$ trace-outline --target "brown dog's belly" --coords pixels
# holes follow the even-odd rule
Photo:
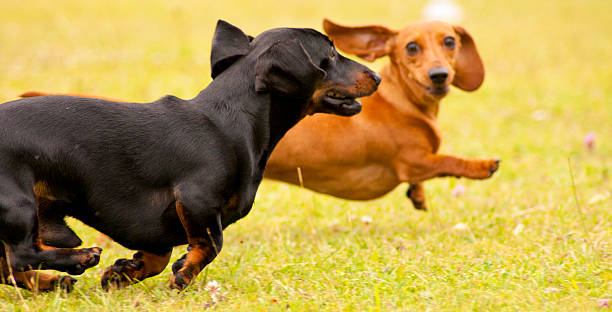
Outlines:
[[[299,179],[297,167],[299,167],[302,175],[302,179],[304,187],[320,193],[326,194],[341,198],[352,200],[370,200],[383,196],[392,190],[400,183],[394,170],[387,166],[375,164],[359,167],[325,166],[323,171],[317,168],[277,162],[270,162],[266,168],[265,177],[267,178],[299,185],[301,184]]]

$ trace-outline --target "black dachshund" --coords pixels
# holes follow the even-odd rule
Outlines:
[[[354,99],[374,93],[381,78],[365,67],[338,54],[327,37],[312,29],[279,28],[267,31],[255,38],[245,35],[240,29],[219,20],[213,40],[211,62],[213,82],[190,101],[168,96],[147,104],[125,103],[70,96],[47,96],[22,99],[0,105],[0,239],[3,243],[0,264],[2,282],[36,290],[48,290],[58,283],[67,288],[75,279],[28,271],[35,269],[51,269],[77,274],[98,264],[101,248],[71,249],[81,241],[63,222],[64,215],[72,216],[106,234],[125,247],[139,251],[130,259],[119,259],[102,275],[102,286],[119,288],[158,274],[167,266],[173,246],[189,244],[188,253],[174,263],[170,286],[182,291],[223,248],[222,230],[247,214],[250,210],[268,158],[275,145],[287,131],[306,115],[322,112],[350,116],[361,111],[361,104]],[[39,229],[37,218],[37,207],[40,214],[57,221]],[[27,278],[40,276],[37,289]]]

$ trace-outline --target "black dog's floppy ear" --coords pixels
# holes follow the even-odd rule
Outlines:
[[[246,35],[238,28],[220,19],[217,24],[212,43],[211,60],[211,75],[213,79],[219,74],[226,69],[240,57],[246,55],[249,51],[250,47],[249,44],[252,37]]]
[[[298,40],[293,39],[275,43],[260,55],[256,62],[255,69],[256,76],[255,81],[255,88],[258,93],[268,92],[281,95],[298,98],[310,98],[318,85],[326,75],[326,72],[314,64],[310,56],[306,51]]]

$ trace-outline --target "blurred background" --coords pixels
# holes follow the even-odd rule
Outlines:
[[[594,308],[612,295],[611,276],[612,212],[611,183],[612,149],[612,0],[508,1],[468,0],[452,2],[446,1],[366,0],[254,1],[138,1],[2,0],[0,7],[0,103],[12,100],[26,90],[85,93],[135,101],[152,101],[166,94],[190,99],[210,82],[209,52],[216,21],[222,18],[254,36],[272,27],[308,27],[320,30],[323,17],[345,25],[381,24],[396,29],[435,14],[462,24],[473,36],[487,71],[482,88],[470,94],[456,89],[442,101],[439,118],[443,136],[441,152],[470,157],[499,157],[504,160],[496,176],[486,181],[439,179],[426,183],[430,212],[415,212],[405,197],[406,185],[379,200],[364,203],[339,200],[280,183],[264,182],[250,216],[227,229],[225,249],[193,289],[202,291],[206,279],[219,279],[226,292],[225,309],[256,307],[263,309],[276,300],[294,306],[339,309],[374,307],[381,309],[506,309],[531,310],[534,306],[552,310]],[[109,299],[126,304],[137,298],[165,298],[166,292],[142,294],[133,291],[110,295],[99,293],[79,304],[94,306]],[[100,267],[111,264],[116,257],[132,254],[115,245],[106,249]],[[163,288],[169,275],[167,271],[145,283],[143,287]],[[73,221],[88,244],[95,244],[95,232]],[[81,289],[97,289],[96,273],[86,274]],[[0,287],[0,303],[17,302],[12,291]],[[389,59],[383,58],[367,65],[378,71]],[[140,302],[144,308],[162,308],[164,303]],[[172,301],[180,306],[193,299],[187,296]],[[571,178],[568,161],[573,165],[574,185]],[[430,8],[441,3],[443,13]]]

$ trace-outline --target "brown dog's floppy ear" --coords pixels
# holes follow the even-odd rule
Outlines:
[[[378,25],[362,26],[344,26],[336,24],[327,19],[324,19],[323,26],[325,32],[335,44],[337,48],[343,51],[360,57],[368,61],[372,61],[388,54],[391,52],[390,46],[387,45],[387,41],[396,35],[397,31],[389,29],[383,26]]]
[[[238,28],[220,19],[217,24],[212,43],[211,60],[211,75],[213,79],[237,60],[238,58],[247,54],[250,48],[249,44],[252,37],[246,35]]]
[[[295,39],[275,43],[260,55],[255,64],[255,88],[258,93],[268,92],[273,94],[301,99],[310,98],[318,85],[326,75],[326,72],[314,64],[310,56],[305,50],[300,42]]]
[[[470,34],[461,26],[454,26],[455,32],[459,35],[461,40],[459,53],[456,60],[455,67],[455,76],[452,84],[461,89],[467,91],[473,91],[480,87],[484,79],[484,67],[481,59],[477,51],[476,46]]]

